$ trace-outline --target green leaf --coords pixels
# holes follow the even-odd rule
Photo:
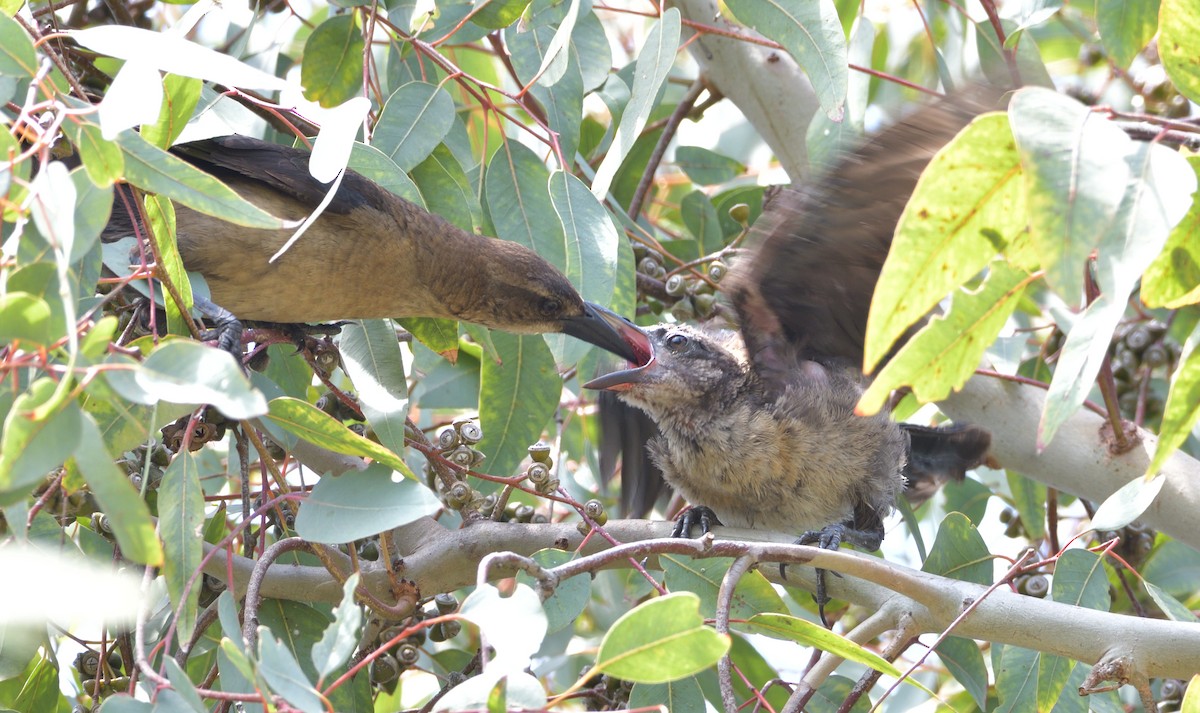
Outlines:
[[[615,287],[619,245],[621,240],[607,212],[579,179],[569,173],[557,171],[550,176],[549,187],[552,204],[562,226],[565,245],[566,264],[563,271],[584,299],[601,304],[610,304]],[[556,351],[564,364],[575,363],[589,348],[585,343],[572,340]],[[548,340],[553,346],[556,339],[562,340],[567,338],[554,334]]]
[[[1123,141],[1105,149],[1115,154],[1131,148],[1125,155],[1127,182],[1120,186],[1124,192],[1119,210],[1110,225],[1099,224],[1090,228],[1102,235],[1097,247],[1096,280],[1103,292],[1072,325],[1054,370],[1039,431],[1039,449],[1050,441],[1059,425],[1082,404],[1104,361],[1114,330],[1122,318],[1129,296],[1136,288],[1140,276],[1160,251],[1170,231],[1185,215],[1197,186],[1197,175],[1179,153],[1159,144],[1136,142],[1131,147],[1123,132],[1117,131]]]
[[[1200,589],[1200,552],[1174,540],[1168,539],[1155,548],[1141,570],[1142,576],[1148,581],[1186,602],[1192,600]]]
[[[353,145],[348,167],[389,191],[424,209],[425,203],[418,188],[411,178],[389,157],[376,147],[356,142]]]
[[[123,693],[105,697],[100,708],[100,713],[155,713],[159,707],[146,702],[137,700]],[[42,710],[56,710],[53,706],[41,709]]]
[[[1132,140],[1119,128],[1074,99],[1046,89],[1031,87],[1018,91],[1011,102],[1009,112],[1012,129],[1022,161],[1030,214],[1031,237],[1041,257],[1048,281],[1069,304],[1077,304],[1083,292],[1082,276],[1085,262],[1100,237],[1110,226],[1121,204],[1130,173],[1126,157]]]
[[[285,226],[283,221],[262,211],[216,179],[182,160],[156,147],[132,131],[124,131],[117,137],[116,142],[124,152],[125,178],[139,188],[171,198],[196,211],[245,227],[271,229],[280,229]]]
[[[173,609],[182,613],[175,620],[180,636],[186,640],[190,638],[196,621],[199,592],[199,581],[186,592],[186,603],[181,607],[188,581],[199,568],[203,557],[202,535],[205,519],[205,503],[196,459],[189,451],[183,451],[177,455],[163,474],[159,492],[159,533],[162,540],[165,559],[163,571]]]
[[[289,703],[305,713],[323,713],[326,709],[319,694],[315,689],[293,655],[271,632],[267,627],[259,626],[259,671],[275,692],[282,696]]]
[[[1200,242],[1194,239],[1200,230],[1200,202],[1193,202],[1189,212],[1170,234],[1161,253],[1147,269],[1143,276],[1140,297],[1149,307],[1165,307],[1175,309],[1200,302]],[[1193,170],[1200,174],[1200,156],[1188,156],[1187,160]]]
[[[668,8],[648,34],[637,60],[629,102],[621,118],[611,147],[597,170],[590,190],[600,200],[605,199],[617,170],[641,133],[654,107],[661,88],[673,64],[679,44],[681,19],[677,8]]]
[[[37,70],[38,62],[32,41],[21,26],[9,16],[0,13],[0,76],[6,76],[22,78],[29,78],[34,76]]]
[[[947,512],[958,512],[964,514],[977,528],[983,522],[988,502],[992,494],[991,489],[973,478],[966,478],[960,482],[948,482],[942,489],[945,496],[945,508]]]
[[[1162,0],[1159,12],[1159,38],[1158,45],[1162,63],[1170,79],[1182,94],[1193,101],[1200,100],[1200,12],[1194,0]]]
[[[703,185],[712,185],[730,181],[745,171],[746,167],[737,160],[724,156],[704,147],[696,146],[680,146],[676,149],[675,163],[693,182]]]
[[[672,682],[655,684],[643,683],[635,684],[631,690],[627,706],[632,709],[646,708],[650,709],[658,705],[664,705],[668,711],[698,711],[705,710],[705,702],[702,690],[696,677],[687,677]]]
[[[178,249],[177,241],[176,217],[173,204],[164,197],[152,194],[145,196],[145,208],[152,235],[161,258],[159,265],[179,294],[183,304],[177,303],[173,296],[164,298],[169,330],[172,334],[189,335],[187,325],[182,315],[192,310],[194,301],[190,280]]]
[[[142,137],[152,144],[164,150],[168,148],[177,140],[192,116],[200,97],[203,84],[199,79],[169,73],[163,79],[163,103],[156,123],[143,125],[140,130]]]
[[[1162,423],[1153,459],[1146,473],[1157,473],[1162,469],[1170,455],[1183,444],[1200,418],[1200,347],[1200,329],[1196,329],[1186,342],[1179,363],[1172,377],[1162,419]]]
[[[489,215],[498,237],[519,243],[535,251],[565,273],[568,269],[565,239],[551,200],[549,186],[550,172],[542,161],[526,146],[512,141],[502,143],[489,162],[485,177],[485,196]]]
[[[33,201],[30,212],[38,231],[52,247],[68,255],[72,253],[74,238],[74,218],[76,191],[65,164],[54,161],[41,170],[34,178],[32,191]]]
[[[21,501],[28,497],[30,489],[45,479],[47,473],[61,464],[78,445],[83,437],[83,425],[80,410],[72,402],[40,419],[35,416],[36,411],[52,399],[56,391],[55,381],[43,377],[31,384],[28,390],[15,398],[6,415],[3,431],[0,435],[0,504],[6,505]]]
[[[1159,0],[1096,0],[1095,15],[1101,40],[1114,64],[1121,69],[1129,68],[1134,59],[1153,37],[1158,30]]]
[[[397,89],[388,99],[384,106],[373,137],[373,145],[389,157],[404,171],[410,171],[427,158],[450,131],[455,119],[455,107],[452,99],[441,87],[423,82],[410,82]]]
[[[730,638],[705,626],[699,612],[700,599],[692,593],[674,593],[647,601],[620,617],[611,627],[602,640],[594,670],[637,683],[665,683],[693,675],[713,665],[730,649]]]
[[[932,548],[922,568],[923,571],[987,586],[992,583],[992,558],[986,544],[978,531],[962,513],[950,513],[942,521]]]
[[[519,336],[501,332],[492,332],[492,339],[503,363],[483,359],[479,400],[480,423],[485,436],[477,448],[487,455],[486,470],[494,475],[509,476],[526,455],[528,446],[539,440],[545,427],[555,413],[563,384],[557,372],[554,360],[543,338],[536,335]]]
[[[1091,523],[1091,529],[1105,531],[1121,529],[1138,518],[1153,502],[1158,496],[1166,480],[1166,476],[1156,476],[1150,479],[1140,476],[1130,481],[1109,496],[1097,509]]]
[[[664,570],[666,587],[672,592],[687,591],[695,594],[701,598],[701,612],[707,619],[715,616],[720,585],[727,571],[734,561],[730,558],[707,558],[695,559],[680,555],[660,555],[660,562]],[[786,611],[786,607],[781,597],[761,572],[751,570],[743,576],[734,592],[731,602],[730,617],[736,619],[748,619],[760,613]]]
[[[550,64],[549,68],[530,88],[530,93],[544,108],[548,127],[557,134],[559,150],[566,164],[571,164],[578,148],[580,132],[585,113],[583,109],[584,87],[583,68],[579,66],[578,59],[569,48],[556,56],[559,60]],[[506,36],[514,68],[523,82],[531,81],[545,63],[544,59],[561,36],[563,25],[557,30],[547,26],[536,27],[531,31]]]
[[[484,584],[467,596],[460,609],[461,616],[477,625],[482,636],[496,652],[489,669],[495,667],[502,671],[520,671],[528,667],[530,658],[541,648],[547,629],[547,621],[538,595],[527,585],[517,584],[510,596],[502,597],[498,589],[490,584]]]
[[[949,636],[940,643],[935,650],[938,656],[957,681],[967,690],[980,710],[987,710],[988,673],[982,652],[977,644],[971,640],[953,636]]]
[[[307,540],[330,544],[339,544],[368,537],[433,514],[441,507],[440,501],[426,486],[409,478],[395,479],[391,469],[376,462],[363,471],[323,477],[305,500],[296,519],[296,531]]]
[[[52,311],[47,302],[39,297],[23,292],[9,292],[0,296],[0,342],[8,343],[20,340],[32,346],[48,346],[62,336],[63,326],[52,321]]]
[[[1010,52],[1015,51],[1017,69],[1024,86],[1055,87],[1031,33],[1025,32],[1017,33],[1018,25],[1013,20],[1001,18],[1001,27],[1007,38],[1015,38],[1019,40],[1015,47],[1003,47],[998,40],[995,28],[989,20],[984,19],[974,25],[979,54],[979,62],[984,75],[988,82],[996,86],[1012,86],[1014,79],[1007,57],[1006,50]]]
[[[1164,590],[1144,578],[1142,582],[1147,592],[1159,608],[1173,621],[1200,623],[1200,619],[1185,605]]]
[[[988,277],[976,291],[959,291],[953,295],[947,314],[934,317],[887,362],[860,398],[859,411],[870,414],[877,413],[886,403],[892,391],[909,384],[919,401],[932,402],[945,398],[951,391],[960,389],[973,374],[986,350],[996,338],[1015,309],[1025,289],[1035,278],[1018,269],[1011,268],[1007,263],[998,260],[992,263]]]
[[[1013,505],[1016,509],[1024,526],[1026,532],[1032,540],[1039,540],[1045,536],[1046,528],[1046,517],[1047,487],[1040,482],[1008,470],[1005,475],[1013,498]]]
[[[458,324],[455,320],[436,318],[403,318],[396,321],[419,342],[439,355],[453,363],[457,361],[459,341],[458,334]]]
[[[357,645],[357,635],[363,620],[363,610],[355,601],[355,590],[359,581],[359,575],[356,571],[343,583],[343,597],[340,603],[334,610],[334,621],[329,624],[320,640],[312,648],[311,657],[318,673],[319,678],[323,679],[343,665],[347,661]]]
[[[314,444],[332,451],[348,455],[367,456],[411,479],[417,478],[398,455],[379,445],[350,431],[346,426],[306,401],[288,397],[271,399],[268,405],[268,418],[289,432]]]
[[[551,87],[561,79],[567,68],[569,58],[566,51],[578,20],[581,4],[580,0],[571,0],[560,18],[555,18],[557,27],[546,41],[546,32],[551,27],[545,25],[534,27],[533,33],[518,33],[510,38],[519,46],[522,39],[532,39],[538,47],[537,55],[538,59],[536,70],[528,71],[533,68],[529,63],[521,62],[525,67],[523,72],[518,64],[517,75],[524,86],[536,80],[541,87]],[[516,56],[525,52],[514,52],[514,64],[517,64]]]
[[[187,674],[172,657],[164,657],[163,663],[167,676],[171,683],[173,691],[193,713],[208,713],[208,709],[204,704],[197,691]]]
[[[559,582],[552,595],[542,603],[546,616],[549,634],[571,626],[588,605],[591,591],[591,578],[586,575],[577,575]],[[558,549],[550,548],[533,553],[532,557],[537,563],[548,569],[562,565],[575,559],[576,554]],[[537,586],[536,580],[530,575],[522,571],[517,574],[516,580],[531,587]]]
[[[1103,558],[1096,553],[1081,549],[1068,549],[1056,562],[1051,591],[1053,601],[1107,612],[1111,604],[1108,580],[1104,571]]]
[[[482,27],[493,30],[506,28],[518,19],[530,4],[530,0],[488,0],[477,6],[478,10],[472,17],[472,22]]]
[[[919,181],[898,224],[894,241],[876,287],[865,338],[865,366],[874,369],[911,325],[924,316],[950,292],[976,276],[1006,244],[1026,228],[1025,196],[1021,168],[1005,114],[989,114],[979,117],[935,155]]]
[[[411,170],[412,176],[426,200],[428,210],[469,232],[475,232],[482,222],[482,215],[478,199],[460,162],[444,144],[439,144],[427,158]]]
[[[1181,703],[1180,713],[1200,713],[1200,674],[1196,674],[1190,680],[1187,685],[1187,689]]]
[[[151,353],[134,374],[134,381],[152,399],[184,404],[210,404],[232,419],[245,419],[259,416],[267,412],[267,404],[263,395],[252,387],[230,353],[188,340],[171,340],[163,343]]]
[[[123,556],[132,561],[150,566],[161,566],[164,561],[164,554],[146,505],[123,472],[114,465],[113,458],[105,447],[98,429],[93,421],[85,416],[81,421],[81,438],[73,453],[74,461],[103,512],[107,514]]]
[[[396,453],[402,453],[405,446],[405,423],[408,412],[408,395],[404,364],[394,329],[389,320],[354,320],[344,327],[338,340],[344,370],[354,384],[360,408],[383,446]]]
[[[73,117],[62,123],[64,132],[78,152],[88,176],[94,184],[100,187],[108,187],[125,174],[124,155],[115,143],[104,139],[100,127],[79,117]]]
[[[825,628],[820,624],[784,614],[759,614],[751,618],[744,627],[747,631],[780,639],[791,640],[807,645],[816,647],[845,659],[856,662],[893,677],[898,678],[903,674],[897,667],[885,659],[850,640]],[[934,693],[911,677],[904,681],[931,695]]]
[[[846,39],[833,0],[771,0],[767,3],[756,0],[734,0],[728,3],[730,9],[741,22],[777,42],[795,59],[811,82],[824,111],[834,121],[842,121],[844,114],[848,75]]]
[[[345,14],[328,18],[314,29],[305,42],[301,73],[301,81],[306,98],[328,108],[336,106],[356,96],[362,87],[363,69],[364,40],[352,14]]]
[[[699,254],[704,255],[711,254],[724,247],[726,241],[720,220],[711,201],[703,191],[695,190],[683,197],[680,207],[681,219],[699,245]]]

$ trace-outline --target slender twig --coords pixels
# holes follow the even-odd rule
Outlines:
[[[697,100],[705,89],[704,82],[698,78],[687,91],[671,114],[652,152],[628,207],[627,216],[636,221],[661,161],[669,145],[674,138],[678,128],[684,119],[693,109]]]

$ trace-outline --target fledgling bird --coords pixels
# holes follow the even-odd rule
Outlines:
[[[336,194],[323,213],[275,263],[269,259],[294,234],[294,229],[265,230],[238,226],[180,205],[176,207],[178,245],[185,267],[206,277],[214,304],[241,320],[288,324],[389,317],[443,317],[517,333],[563,332],[630,359],[634,355],[615,327],[624,319],[601,306],[584,300],[559,270],[524,245],[470,233],[390,192],[355,172],[348,169]],[[308,173],[308,152],[242,136],[228,136],[175,146],[174,154],[221,180],[244,198],[274,216],[293,221],[306,218],[323,199],[329,188]],[[113,240],[134,234],[125,202],[119,194],[102,239]]]
[[[925,498],[942,481],[963,478],[966,470],[984,463],[991,440],[986,430],[967,425],[931,428],[893,422],[886,413],[860,417],[853,412],[865,384],[860,365],[870,300],[900,216],[928,160],[986,106],[979,90],[933,103],[887,129],[840,161],[822,180],[800,189],[782,189],[772,197],[748,237],[754,254],[737,265],[726,290],[740,322],[740,332],[714,332],[676,324],[662,324],[642,332],[627,328],[623,334],[640,357],[628,368],[596,378],[585,386],[615,391],[621,400],[648,413],[660,431],[649,443],[650,456],[668,482],[694,506],[677,521],[675,534],[688,536],[693,525],[720,524],[801,533],[799,542],[836,550],[843,539],[869,551],[878,549],[884,534],[883,522],[901,491]],[[822,614],[826,602],[823,573],[818,570],[817,599]]]

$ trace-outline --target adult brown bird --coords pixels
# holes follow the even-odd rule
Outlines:
[[[469,233],[348,169],[334,198],[299,240],[274,262],[269,260],[295,231],[244,228],[182,206],[176,207],[178,245],[185,267],[206,277],[213,303],[224,310],[215,317],[275,323],[309,323],[361,318],[442,317],[518,333],[562,332],[631,359],[636,356],[617,331],[624,319],[599,305],[584,301],[562,273],[538,254],[519,244]],[[329,187],[309,175],[307,152],[243,136],[228,136],[175,146],[171,152],[224,182],[244,198],[274,216],[293,221],[305,219],[324,198]],[[126,202],[119,195],[102,238],[113,240],[133,234]]]
[[[844,539],[871,552],[879,547],[884,534],[883,522],[900,492],[927,497],[941,481],[964,478],[965,471],[984,462],[991,441],[987,431],[966,425],[932,428],[896,423],[886,414],[859,416],[853,412],[863,388],[863,341],[871,297],[898,221],[919,176],[933,155],[984,108],[979,91],[935,102],[889,128],[843,158],[823,178],[803,187],[780,190],[769,200],[748,239],[754,253],[737,265],[727,290],[740,323],[740,332],[713,332],[679,324],[662,324],[642,332],[628,327],[623,333],[640,357],[628,368],[593,379],[587,388],[614,390],[621,400],[648,413],[660,431],[649,443],[649,454],[668,482],[694,506],[678,519],[675,534],[689,536],[693,525],[719,524],[802,533],[798,542],[835,550]],[[824,619],[824,576],[818,571],[817,601]]]

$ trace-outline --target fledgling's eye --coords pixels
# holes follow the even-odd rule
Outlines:
[[[562,306],[561,301],[552,297],[542,298],[539,304],[539,309],[542,315],[548,317],[556,316],[561,310]]]
[[[690,340],[686,335],[680,334],[673,334],[666,339],[666,345],[673,350],[677,351],[687,346]]]

